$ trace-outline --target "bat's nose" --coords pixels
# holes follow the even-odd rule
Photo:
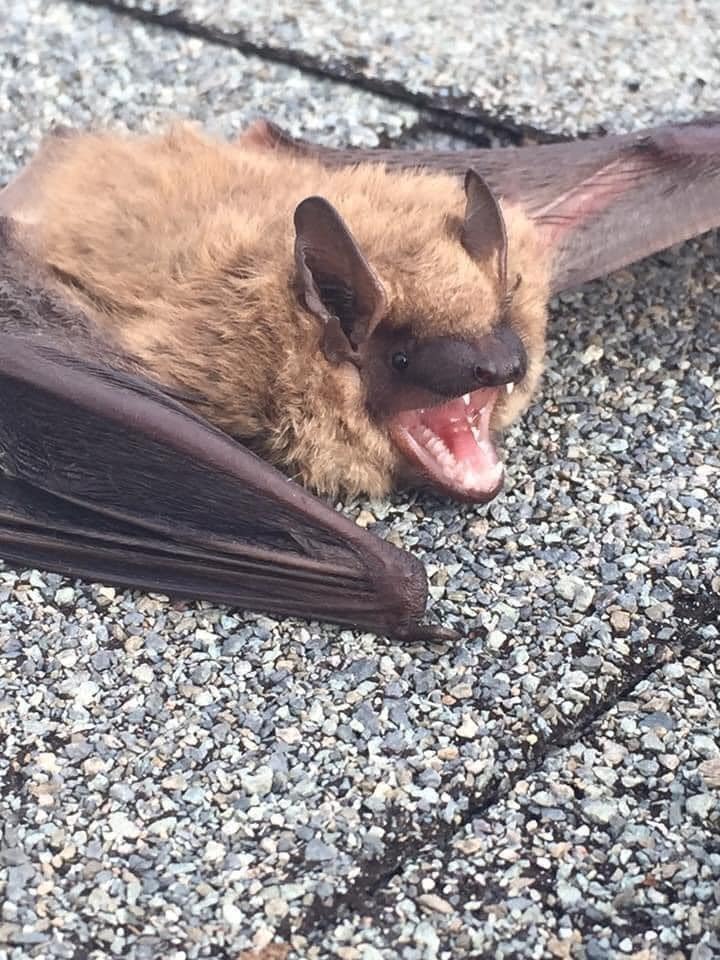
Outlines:
[[[511,382],[519,382],[527,373],[527,355],[524,345],[516,333],[509,326],[505,325],[485,336],[475,345],[477,356],[472,373],[476,386],[483,387],[496,386]]]
[[[418,342],[407,355],[403,353],[402,378],[415,386],[446,397],[457,397],[481,388],[501,385],[510,382],[519,382],[525,375],[527,368],[527,355],[521,340],[509,326],[505,325],[476,340],[457,339],[448,337],[431,338]]]

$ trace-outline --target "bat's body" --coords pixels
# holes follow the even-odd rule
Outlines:
[[[517,207],[506,208],[508,276],[523,278],[512,297],[510,323],[524,343],[527,371],[513,398],[496,388],[516,378],[512,370],[500,382],[452,375],[440,392],[419,388],[416,396],[401,396],[409,377],[391,367],[392,355],[412,341],[436,338],[476,344],[497,326],[504,296],[497,283],[494,249],[473,259],[460,241],[466,199],[461,183],[447,175],[388,171],[368,165],[359,170],[328,169],[316,161],[210,141],[181,126],[162,137],[73,136],[50,140],[38,161],[32,188],[11,199],[14,217],[33,222],[33,248],[51,270],[63,296],[80,305],[100,330],[156,382],[188,394],[199,413],[320,493],[387,494],[396,481],[422,469],[424,462],[402,453],[410,443],[424,443],[423,425],[446,445],[439,457],[425,446],[438,486],[467,499],[488,499],[501,483],[501,467],[490,445],[490,431],[512,420],[527,403],[541,371],[549,264],[531,224]],[[371,295],[384,304],[380,334],[388,341],[379,358],[389,376],[386,409],[368,409],[368,386],[352,357],[331,358],[343,345],[322,345],[329,322],[307,307],[307,290],[298,288],[293,213],[308,195],[321,195],[338,208],[382,289]],[[351,302],[361,297],[360,282],[340,275],[345,265],[318,266],[318,279]],[[406,439],[402,425],[408,408],[434,408]],[[478,394],[465,416],[461,395]],[[482,435],[478,446],[472,431],[474,415]]]
[[[418,567],[303,493],[224,435],[229,434],[319,492],[387,493],[395,483],[423,481],[459,499],[486,501],[500,489],[503,473],[491,436],[525,409],[541,375],[548,296],[720,223],[720,126],[710,120],[641,136],[535,148],[436,155],[327,151],[290,140],[270,125],[259,124],[236,144],[218,144],[183,126],[157,137],[69,134],[49,138],[31,165],[0,195],[0,214],[14,218],[13,239],[4,238],[4,300],[0,299],[1,369],[0,465],[8,476],[0,502],[0,555],[96,576],[364,625],[417,636],[425,588]],[[37,436],[56,423],[62,421],[59,444],[38,446]],[[56,530],[49,539],[30,529],[33,515]],[[72,427],[73,415],[90,422],[89,437]]]

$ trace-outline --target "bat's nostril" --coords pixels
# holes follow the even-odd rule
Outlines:
[[[497,369],[495,364],[489,359],[480,364],[476,364],[473,369],[473,375],[475,380],[480,383],[486,383],[494,379],[497,375]]]
[[[511,374],[511,378],[514,382],[518,382],[524,378],[527,372],[527,355],[524,350],[516,357]]]
[[[482,361],[473,365],[472,370],[473,381],[483,386],[492,386],[499,385],[509,382],[518,382],[524,378],[527,368],[527,360],[524,350],[513,355],[504,354],[496,357],[488,356],[483,357]]]

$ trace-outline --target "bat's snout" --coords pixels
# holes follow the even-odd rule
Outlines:
[[[528,360],[525,348],[519,337],[509,326],[505,325],[480,340],[476,346],[478,358],[473,368],[474,388],[498,386],[508,383],[516,383],[522,380],[527,372]]]
[[[457,397],[484,387],[492,387],[522,380],[527,370],[527,355],[523,343],[509,326],[504,325],[491,333],[472,341],[444,337],[434,338],[421,342],[412,356],[405,374],[406,378],[417,386],[446,397]]]

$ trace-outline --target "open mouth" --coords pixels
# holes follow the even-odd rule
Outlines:
[[[513,384],[506,384],[500,387],[483,388],[438,406],[405,411],[395,415],[389,423],[392,439],[410,464],[430,481],[434,487],[455,498],[485,503],[497,495],[503,484],[504,468],[490,435],[490,418],[501,391],[512,392]]]

